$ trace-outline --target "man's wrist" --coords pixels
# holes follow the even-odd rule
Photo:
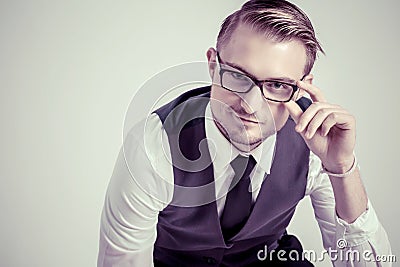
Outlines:
[[[340,163],[332,164],[326,164],[322,162],[323,173],[324,172],[328,174],[334,174],[331,176],[341,176],[339,175],[347,176],[349,173],[354,171],[354,170],[357,166],[357,161],[355,155],[352,156],[352,157],[347,160],[341,161]]]

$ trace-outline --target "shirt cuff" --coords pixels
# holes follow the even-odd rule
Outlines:
[[[368,199],[367,209],[352,223],[348,223],[340,218],[335,213],[336,219],[336,235],[337,245],[343,248],[343,244],[347,247],[351,247],[356,246],[368,241],[378,229],[379,225],[379,221],[375,212],[369,200]]]

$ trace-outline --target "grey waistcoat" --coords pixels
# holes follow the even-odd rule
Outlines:
[[[160,118],[167,133],[172,157],[175,189],[172,202],[163,210],[159,214],[157,228],[157,238],[154,248],[154,258],[169,266],[244,266],[257,261],[257,252],[265,246],[269,246],[283,235],[295,211],[296,205],[304,197],[307,179],[309,159],[309,150],[301,136],[293,130],[295,125],[291,117],[277,135],[276,150],[270,173],[265,179],[262,185],[250,216],[247,222],[237,235],[225,242],[223,238],[216,205],[214,184],[213,167],[206,141],[200,142],[206,138],[204,117],[206,105],[209,101],[210,86],[192,90],[187,92],[155,111]],[[201,207],[195,203],[204,203]]]

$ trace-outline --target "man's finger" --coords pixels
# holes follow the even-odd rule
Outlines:
[[[289,112],[290,116],[293,118],[296,123],[297,124],[300,118],[303,113],[302,109],[300,107],[297,103],[292,100],[286,103],[285,102],[285,106]]]
[[[314,102],[326,102],[326,100],[320,89],[312,84],[301,81],[298,81],[297,84],[298,87],[302,89],[308,93],[313,101]]]

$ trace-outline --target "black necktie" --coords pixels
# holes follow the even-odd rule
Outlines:
[[[220,219],[222,231],[225,240],[229,239],[239,232],[246,222],[250,214],[252,206],[252,194],[249,190],[250,182],[250,174],[256,163],[255,159],[251,155],[249,158],[239,155],[230,163],[235,173],[234,177],[230,186],[230,190],[227,195],[224,210]]]

